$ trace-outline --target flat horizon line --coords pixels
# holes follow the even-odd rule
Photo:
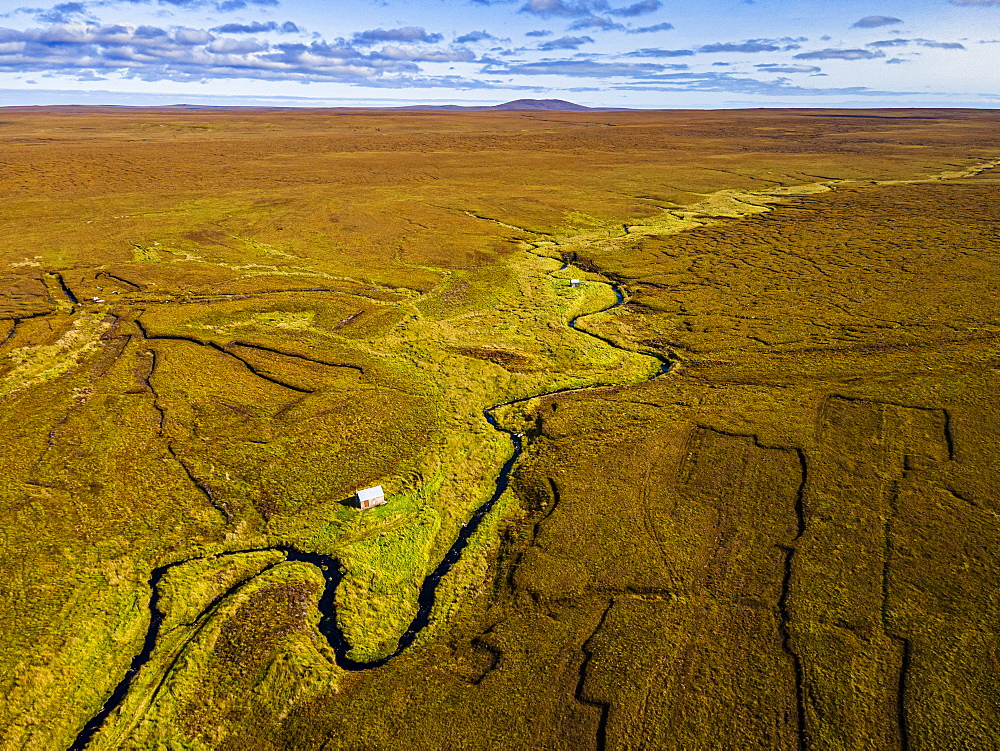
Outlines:
[[[994,107],[968,105],[953,105],[865,106],[844,104],[823,106],[815,105],[796,106],[786,105],[762,106],[690,107],[588,107],[579,109],[539,108],[504,108],[487,105],[277,105],[260,104],[232,105],[189,104],[181,102],[174,104],[115,104],[111,103],[65,104],[24,104],[0,105],[0,110],[85,109],[146,110],[182,110],[186,111],[205,110],[297,110],[301,111],[318,110],[411,111],[427,110],[458,114],[476,112],[520,114],[529,114],[538,112],[572,114],[630,112],[803,111],[947,111],[1000,112],[1000,106]]]

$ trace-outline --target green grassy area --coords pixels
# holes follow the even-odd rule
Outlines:
[[[279,710],[329,689],[329,651],[323,639],[314,633],[315,598],[323,580],[313,566],[283,562],[248,581],[247,585],[212,609],[202,620],[169,631],[162,637],[154,662],[142,673],[127,702],[110,719],[94,747],[110,748],[175,747],[213,749],[228,733],[232,718],[252,721],[253,712]],[[251,695],[230,694],[226,685],[249,682],[258,687]],[[271,653],[281,653],[276,660]]]

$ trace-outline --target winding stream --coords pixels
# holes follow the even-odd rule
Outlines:
[[[150,621],[140,652],[133,658],[127,671],[98,713],[87,722],[70,746],[69,751],[83,751],[103,726],[108,717],[123,703],[134,679],[151,658],[157,643],[165,613],[159,609],[161,581],[171,569],[191,562],[259,552],[282,552],[288,562],[303,562],[316,566],[323,574],[325,585],[317,606],[321,615],[317,628],[327,640],[335,655],[336,665],[348,671],[368,670],[382,666],[411,646],[419,633],[428,625],[440,582],[458,560],[483,520],[508,487],[511,471],[524,450],[522,436],[502,427],[493,415],[495,410],[546,396],[604,388],[613,384],[596,384],[587,387],[559,389],[502,403],[483,409],[483,416],[493,429],[507,436],[512,446],[512,453],[499,472],[490,498],[475,510],[437,566],[422,582],[417,599],[419,609],[391,655],[361,663],[347,656],[352,648],[337,622],[335,597],[344,573],[338,558],[325,554],[303,551],[291,546],[278,545],[265,548],[246,549],[194,557],[156,567],[151,573],[148,583],[151,593],[149,601]],[[609,311],[622,305],[626,299],[618,284],[608,281],[617,298],[613,304],[599,310],[574,316],[568,323],[569,327],[617,349],[634,352],[605,338],[578,328],[577,320]],[[210,602],[191,626],[198,626],[224,601],[262,574],[274,567],[279,561],[234,585]],[[669,371],[674,361],[667,356],[643,353],[660,361],[661,369],[646,380],[651,380]],[[559,270],[567,269],[568,261]]]

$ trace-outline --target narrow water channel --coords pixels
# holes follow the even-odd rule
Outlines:
[[[318,602],[320,617],[318,628],[334,652],[337,666],[350,671],[368,670],[384,665],[411,646],[419,633],[428,625],[440,582],[458,560],[485,517],[507,489],[511,472],[524,450],[522,436],[501,427],[493,414],[498,409],[543,397],[572,392],[582,392],[616,384],[605,384],[558,390],[535,395],[495,405],[484,410],[483,416],[493,429],[505,435],[511,441],[512,453],[499,472],[490,498],[476,509],[470,518],[460,529],[458,536],[435,569],[425,578],[418,593],[416,614],[391,655],[365,662],[356,661],[347,656],[352,648],[337,622],[336,607],[336,592],[344,574],[339,559],[329,555],[304,551],[288,546],[248,549],[195,557],[157,567],[151,573],[148,583],[151,593],[149,602],[150,622],[140,651],[132,660],[129,668],[98,713],[87,722],[70,747],[69,751],[83,751],[103,726],[107,719],[123,702],[135,677],[152,656],[165,615],[159,608],[161,580],[171,569],[196,560],[213,559],[257,552],[282,552],[286,561],[307,563],[317,567],[324,576],[325,585]],[[574,330],[597,339],[614,348],[633,352],[605,338],[578,328],[577,321],[581,318],[609,311],[624,304],[624,295],[618,285],[608,281],[616,296],[616,301],[605,308],[573,317],[567,324]],[[256,577],[237,584],[214,600],[199,616],[195,623],[200,622],[224,601]],[[668,372],[673,363],[670,358],[660,355],[648,355],[659,360],[662,366],[649,380]]]

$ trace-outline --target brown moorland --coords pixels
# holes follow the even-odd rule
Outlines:
[[[541,748],[994,748],[997,744],[998,422],[999,114],[990,111],[428,112],[5,108],[0,116],[0,448],[3,457],[0,640],[0,748]],[[306,554],[335,556],[344,572],[336,592],[337,622],[359,663],[389,657],[417,610],[419,587],[494,488],[512,441],[483,420],[483,409],[523,399],[493,413],[501,428],[525,435],[510,484],[439,587],[428,624],[410,648],[377,668],[348,671],[318,627],[327,576]],[[391,503],[363,514],[347,502],[356,488],[384,484]],[[676,364],[657,378],[660,357]]]

